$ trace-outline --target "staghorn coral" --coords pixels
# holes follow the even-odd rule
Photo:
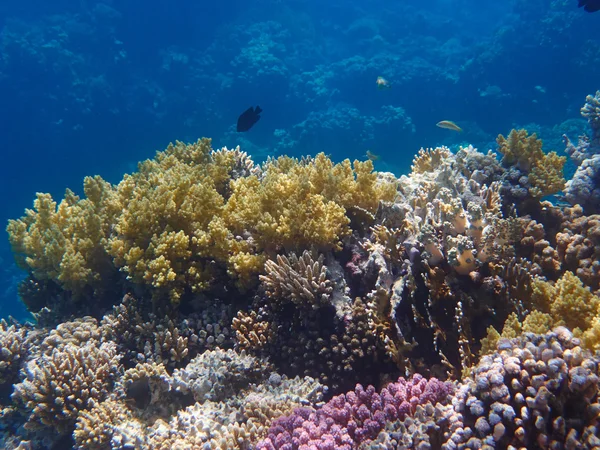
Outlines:
[[[249,314],[239,311],[236,317],[232,321],[232,328],[236,333],[236,338],[237,344],[240,348],[245,349],[260,350],[268,344],[272,342],[273,336],[273,330],[268,321],[257,321],[258,317],[255,311],[251,311]]]
[[[299,306],[310,305],[314,310],[329,303],[332,292],[331,282],[327,277],[327,267],[323,264],[324,256],[320,254],[316,261],[309,251],[305,251],[299,259],[293,252],[287,256],[277,255],[277,262],[269,260],[265,263],[265,269],[266,275],[260,275],[259,279],[263,284],[267,296],[272,299],[281,303],[290,301]]]
[[[116,351],[116,346],[112,343],[100,344],[96,341],[92,340],[82,345],[76,345],[70,342],[52,350],[51,354],[44,354],[28,362],[25,380],[15,386],[13,398],[16,402],[23,404],[28,414],[26,427],[32,429],[43,427],[55,428],[59,433],[68,432],[74,424],[80,411],[91,408],[95,403],[104,399],[113,382],[114,375],[118,368],[119,357]]]

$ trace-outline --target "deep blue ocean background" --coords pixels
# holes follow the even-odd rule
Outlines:
[[[413,156],[421,146],[472,144],[481,149],[493,148],[497,133],[507,134],[512,127],[524,127],[544,138],[545,150],[563,152],[562,133],[575,138],[587,129],[579,113],[587,95],[600,89],[600,12],[591,15],[577,8],[577,0],[480,1],[466,0],[378,0],[330,0],[178,1],[4,0],[0,4],[0,141],[2,146],[0,223],[20,216],[32,203],[36,191],[49,192],[59,201],[68,186],[80,194],[83,176],[97,174],[113,182],[174,140],[191,141],[203,136],[212,137],[214,147],[239,145],[258,161],[279,153],[297,156],[325,151],[335,160],[363,158],[367,149],[381,156],[375,168],[401,174],[409,171]],[[17,284],[22,275],[14,265],[5,233],[0,242],[0,316],[28,317],[18,299]],[[252,104],[262,106],[262,119],[247,133],[235,133],[236,117]],[[439,120],[453,120],[465,130],[460,134],[435,127]],[[379,75],[388,80],[392,89],[378,90],[375,81]]]

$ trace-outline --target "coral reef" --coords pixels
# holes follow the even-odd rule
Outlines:
[[[77,418],[79,412],[93,407],[95,403],[104,399],[114,380],[115,373],[118,368],[119,357],[116,352],[116,345],[112,343],[99,344],[93,340],[83,345],[78,345],[68,342],[53,349],[50,354],[44,354],[28,362],[26,370],[26,379],[15,386],[13,397],[17,403],[22,403],[29,415],[25,426],[32,429],[39,427],[51,427],[62,433],[69,430]]]
[[[257,165],[241,148],[213,150],[209,139],[171,145],[114,186],[97,177],[85,179],[82,199],[69,191],[58,205],[48,194],[39,194],[32,209],[6,227],[17,262],[29,274],[20,290],[37,323],[0,322],[0,444],[7,448],[75,448],[85,450],[212,448],[216,449],[549,448],[586,448],[597,445],[598,361],[593,352],[600,350],[600,218],[585,207],[541,200],[562,190],[564,157],[543,152],[541,140],[523,130],[497,137],[502,160],[471,147],[421,149],[414,159],[411,172],[397,179],[393,174],[374,172],[371,160],[335,163],[323,153],[299,159],[282,156]],[[597,102],[592,96],[582,111],[594,128]],[[571,152],[584,166],[591,158],[588,148]]]
[[[577,165],[577,169],[571,180],[566,183],[565,194],[568,201],[573,205],[580,205],[587,214],[595,214],[600,212],[600,202],[600,90],[595,96],[587,95],[585,104],[581,109],[581,114],[588,122],[592,131],[592,137],[580,136],[577,147],[572,143],[566,135],[563,136],[567,152],[573,161]]]

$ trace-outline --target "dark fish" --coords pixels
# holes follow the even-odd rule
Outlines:
[[[243,132],[247,131],[252,128],[255,123],[259,121],[260,117],[262,110],[259,105],[255,107],[257,108],[251,107],[245,111],[238,117],[237,126],[237,132]]]
[[[600,10],[600,0],[579,0],[579,4],[578,5],[579,7],[583,7],[585,11],[590,12],[595,12]]]

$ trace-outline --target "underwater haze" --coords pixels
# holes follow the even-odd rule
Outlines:
[[[600,13],[589,13],[577,7],[577,0],[482,1],[456,0],[408,1],[272,0],[207,2],[203,1],[67,1],[4,0],[0,4],[0,109],[2,152],[0,222],[19,217],[38,192],[48,192],[59,200],[68,186],[78,192],[84,176],[97,174],[114,183],[171,141],[193,141],[202,136],[213,138],[213,148],[240,146],[258,161],[282,154],[298,156],[325,152],[334,160],[365,158],[367,151],[377,156],[376,169],[406,174],[418,148],[470,143],[484,151],[495,146],[495,137],[521,125],[544,139],[546,151],[556,150],[563,155],[562,133],[575,137],[585,131],[586,122],[578,113],[586,95],[600,88]],[[27,317],[16,293],[22,275],[13,262],[7,239],[0,242],[0,316]],[[264,111],[249,131],[236,132],[237,117],[250,106],[259,106]],[[450,120],[462,127],[462,134],[435,126],[438,121]],[[385,79],[387,88],[378,90],[377,77]]]
[[[0,140],[2,148],[0,221],[6,232],[0,242],[0,450],[335,450],[600,449],[600,0],[219,0],[0,0]]]

